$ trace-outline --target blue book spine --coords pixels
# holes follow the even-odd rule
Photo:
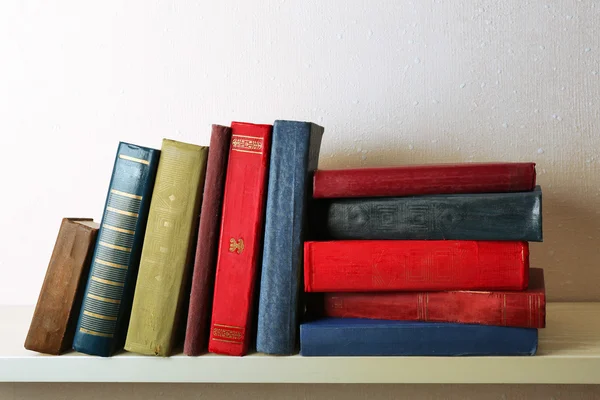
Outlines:
[[[537,352],[538,336],[538,329],[464,324],[357,319],[327,318],[302,324],[300,328],[302,356],[519,356],[533,355]]]
[[[346,240],[350,239],[371,240],[492,240],[541,242],[543,238],[542,233],[542,191],[538,185],[532,192],[437,195],[359,199],[344,199],[322,200],[316,209],[318,215],[314,218],[314,224],[322,235],[321,240]]]
[[[323,128],[313,123],[279,120],[274,122],[273,129],[266,211],[264,244],[258,312],[257,339],[257,351],[271,354],[292,354],[295,348],[298,326],[298,305],[300,274],[303,263],[303,238],[307,201],[311,193],[309,189],[312,178],[312,174],[317,167]]]
[[[73,344],[73,348],[79,352],[107,357],[123,347],[128,325],[150,203],[159,159],[160,151],[120,142],[117,151],[101,224],[77,326]]]

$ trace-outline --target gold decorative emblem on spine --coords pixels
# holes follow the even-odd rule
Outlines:
[[[263,142],[262,138],[240,135],[232,135],[232,150],[234,151],[245,152],[249,153],[262,154],[263,146]]]
[[[244,240],[240,238],[237,242],[234,237],[230,239],[229,251],[232,252],[238,252],[236,253],[240,254],[243,252],[244,248]]]
[[[242,327],[218,324],[214,324],[213,331],[212,329],[213,336],[213,340],[230,343],[243,343],[244,338],[243,331]]]

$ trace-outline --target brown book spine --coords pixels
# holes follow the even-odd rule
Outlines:
[[[99,226],[88,218],[64,218],[62,222],[36,306],[25,343],[26,349],[43,353],[57,355],[71,348],[77,320],[81,305],[82,297]]]
[[[191,356],[199,355],[207,349],[208,341],[208,324],[209,314],[212,309],[212,302],[221,218],[223,194],[231,137],[231,128],[213,124],[208,156],[203,198],[201,209],[197,244],[185,338],[184,345],[184,354]]]

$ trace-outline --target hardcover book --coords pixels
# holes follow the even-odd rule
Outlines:
[[[48,354],[57,355],[71,348],[85,284],[97,235],[99,225],[88,218],[64,218],[62,222],[36,306],[25,342],[25,349]]]
[[[537,352],[538,336],[538,329],[447,323],[393,321],[379,320],[327,318],[302,324],[300,328],[302,356],[526,356],[533,355]]]
[[[417,165],[386,168],[373,168],[330,170],[317,170],[314,176],[314,198],[382,197],[436,194],[469,193],[485,193],[531,191],[535,186],[536,176],[534,163],[465,163],[461,164]]]
[[[120,143],[118,148],[94,255],[73,344],[74,349],[83,353],[107,357],[123,347],[127,330],[147,219],[160,153],[160,151],[127,143]]]
[[[262,248],[263,225],[269,155],[272,126],[233,122],[231,126],[232,130],[232,137],[224,193],[221,230],[220,236],[209,342],[209,351],[215,353],[241,356],[247,353],[253,327],[255,289]]]
[[[213,289],[216,265],[223,193],[231,135],[231,128],[218,125],[212,125],[212,129],[206,171],[206,175],[201,210],[198,236],[192,282],[184,346],[184,353],[192,357],[200,354],[207,349],[208,341],[208,322],[212,305]]]
[[[185,308],[184,302],[189,294],[187,285],[189,266],[192,262],[195,248],[201,198],[204,181],[208,148],[172,140],[164,139],[162,144],[161,159],[158,168],[141,259],[138,282],[136,286],[129,327],[125,347],[129,351],[148,355],[169,356],[180,332],[180,320]]]
[[[533,191],[525,192],[439,195],[399,197],[359,199],[341,199],[321,200],[319,206],[314,208],[319,215],[313,218],[316,231],[321,233],[321,239],[332,240],[356,239],[436,240],[497,240],[542,242],[542,191],[538,185]]]
[[[371,293],[324,293],[322,314],[329,317],[348,318],[365,318],[372,319],[459,323],[532,328],[544,328],[546,304],[543,269],[530,268],[529,273],[529,288],[525,291],[460,291],[438,292],[393,292]]]
[[[310,193],[307,189],[313,173],[317,166],[323,130],[321,126],[306,122],[276,120],[273,127],[265,224],[264,249],[260,288],[257,335],[257,351],[270,354],[292,354],[295,348],[298,325],[298,301],[301,277],[306,203]]]
[[[371,241],[356,240],[352,241],[306,242],[304,266],[305,292],[420,291],[476,290],[525,290],[528,284],[529,252],[527,242],[471,241],[398,241],[393,240]]]

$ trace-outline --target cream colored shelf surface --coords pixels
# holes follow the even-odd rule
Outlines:
[[[552,303],[547,305],[547,328],[540,330],[538,355],[530,357],[306,357],[296,356],[276,357],[257,354],[241,357],[218,356],[210,354],[197,357],[187,357],[180,354],[167,358],[159,358],[123,353],[111,358],[92,357],[73,352],[58,356],[48,356],[25,350],[23,346],[33,307],[0,306],[0,382],[199,382],[322,383],[585,383],[600,384],[600,303]]]

